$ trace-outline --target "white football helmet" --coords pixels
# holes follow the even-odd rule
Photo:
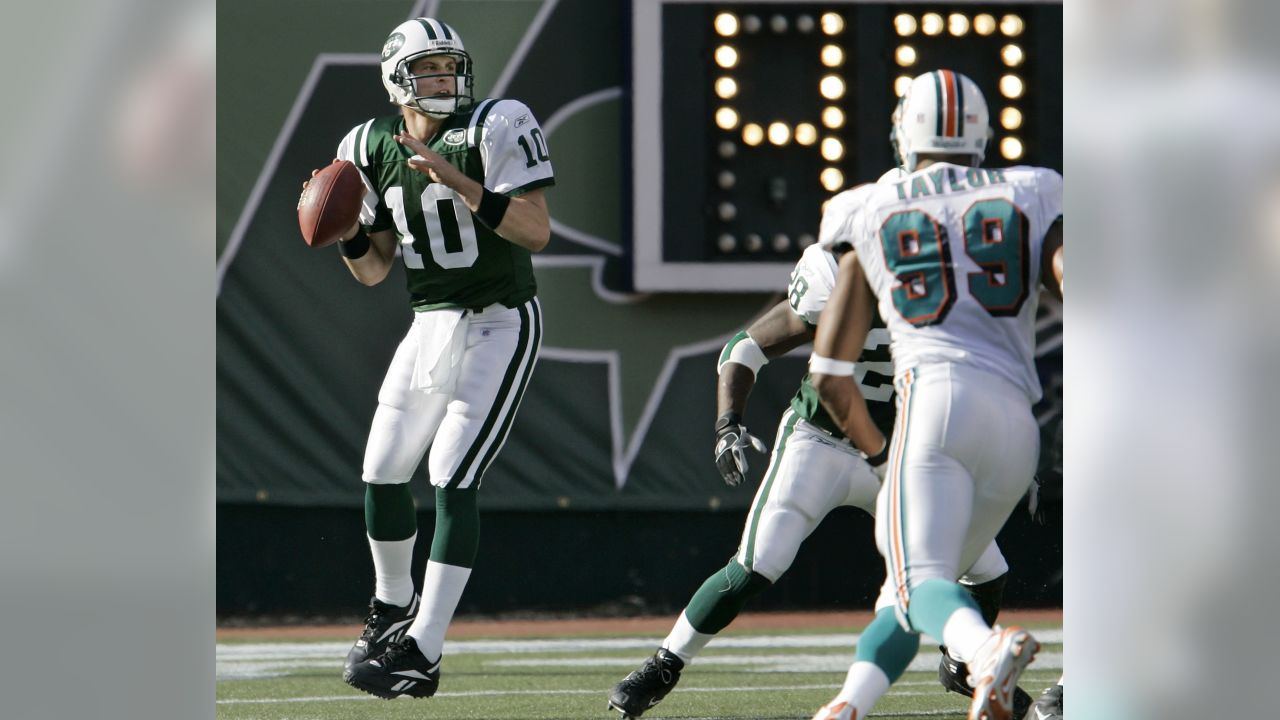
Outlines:
[[[431,18],[417,18],[402,23],[395,28],[384,43],[381,54],[381,71],[383,83],[393,103],[416,109],[433,117],[442,118],[469,109],[473,102],[473,90],[474,78],[472,62],[457,31],[445,23]],[[452,56],[456,62],[455,93],[451,95],[417,95],[415,81],[420,78],[435,77],[435,75],[413,75],[410,71],[411,64],[419,58],[436,54]]]
[[[970,78],[954,71],[941,69],[915,77],[893,113],[891,139],[899,163],[908,172],[914,172],[920,153],[956,154],[976,156],[976,163],[981,163],[991,132],[987,105],[980,89]]]

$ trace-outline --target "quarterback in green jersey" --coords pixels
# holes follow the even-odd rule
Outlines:
[[[336,157],[356,164],[367,187],[359,219],[339,245],[345,263],[360,282],[374,286],[386,277],[398,253],[404,265],[414,322],[395,354],[380,391],[364,459],[366,526],[375,568],[375,591],[364,631],[347,657],[343,679],[361,690],[382,697],[431,697],[438,687],[444,636],[471,572],[480,534],[476,490],[508,435],[540,350],[542,323],[530,255],[547,246],[551,227],[543,189],[555,183],[545,138],[530,109],[514,99],[474,99],[472,61],[456,29],[434,18],[415,18],[396,27],[382,45],[381,80],[400,113],[359,123],[341,140]],[[414,588],[410,564],[417,532],[415,507],[407,484],[425,456],[436,497],[435,531],[419,597]]]

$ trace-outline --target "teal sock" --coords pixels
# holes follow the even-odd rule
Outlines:
[[[935,578],[924,581],[911,593],[909,607],[909,620],[914,630],[926,633],[940,641],[943,637],[943,629],[947,621],[955,611],[963,607],[968,607],[981,614],[981,612],[971,595],[960,584]]]
[[[449,565],[468,568],[473,567],[479,541],[480,523],[476,489],[454,489],[436,488],[436,521],[429,560]]]
[[[897,620],[894,608],[888,607],[877,612],[874,620],[863,632],[856,648],[856,660],[873,663],[881,669],[889,679],[890,683],[896,682],[905,671],[918,652],[920,640],[919,635],[905,630]]]
[[[705,634],[716,634],[731,623],[749,601],[772,584],[769,580],[756,572],[747,570],[735,560],[729,562],[727,566],[709,577],[695,593],[685,610],[689,622],[697,632]]]
[[[366,483],[365,504],[365,517],[368,536],[377,541],[399,541],[411,538],[416,532],[416,511],[410,488],[408,483],[384,484]]]

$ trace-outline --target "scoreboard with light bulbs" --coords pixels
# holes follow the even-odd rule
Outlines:
[[[633,287],[640,291],[781,291],[803,249],[815,241],[824,202],[840,191],[876,179],[895,165],[889,138],[890,115],[905,84],[914,76],[943,67],[971,76],[987,97],[993,131],[984,166],[1030,164],[1062,169],[1062,7],[1060,3],[910,3],[714,2],[682,0],[632,0],[630,11],[630,249]]]

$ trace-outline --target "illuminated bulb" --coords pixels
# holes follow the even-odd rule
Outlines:
[[[779,14],[775,14],[770,19],[770,29],[775,33],[781,34],[786,32],[788,26],[788,22],[785,16]]]
[[[778,233],[772,239],[772,247],[775,252],[782,253],[789,249],[790,245],[790,239],[786,234]]]
[[[1015,75],[1009,74],[1001,77],[999,84],[999,88],[1002,95],[1008,98],[1015,99],[1021,97],[1024,91],[1024,85],[1022,79]]]
[[[968,31],[970,27],[969,19],[966,15],[959,13],[952,13],[948,18],[948,29],[951,35],[959,37],[965,35]]]
[[[821,154],[824,159],[830,162],[835,162],[841,159],[844,154],[844,148],[839,139],[832,137],[824,138],[821,144]]]
[[[1023,32],[1025,26],[1023,21],[1019,16],[1010,14],[1002,17],[1000,21],[1000,30],[1003,35],[1011,37],[1019,35]]]
[[[1015,130],[1021,127],[1023,118],[1021,113],[1017,108],[1011,107],[1006,107],[1001,111],[1000,120],[1001,126],[1007,130]]]
[[[764,140],[764,131],[762,127],[754,122],[744,125],[742,131],[743,141],[749,146],[757,146]]]
[[[991,35],[996,29],[997,25],[995,18],[989,14],[984,13],[976,16],[973,21],[973,28],[976,33],[983,36]]]
[[[822,171],[820,175],[820,182],[825,189],[830,192],[835,192],[843,186],[844,180],[843,174],[837,168],[829,167]]]
[[[760,235],[755,233],[750,233],[745,238],[744,245],[746,250],[753,253],[761,250],[763,246],[763,241]]]
[[[895,52],[895,60],[901,66],[910,66],[916,63],[917,57],[916,49],[909,45],[900,45]]]
[[[768,128],[768,138],[771,143],[775,145],[782,146],[789,142],[791,135],[790,127],[786,123],[780,122],[772,122]]]
[[[729,107],[723,107],[716,111],[715,117],[717,126],[724,130],[731,130],[737,127],[739,120],[739,115],[735,110]]]
[[[894,20],[895,29],[900,36],[908,36],[912,35],[916,32],[918,25],[913,15],[903,13],[896,16]]]
[[[720,219],[726,222],[732,221],[736,216],[736,206],[728,202],[723,202],[718,205],[717,212]]]
[[[796,18],[796,28],[799,32],[807,34],[813,31],[816,25],[815,21],[811,15],[803,14]]]
[[[823,65],[829,67],[836,67],[840,65],[844,62],[844,53],[841,47],[833,44],[828,44],[822,48],[820,56]]]
[[[715,92],[719,98],[728,99],[736,96],[738,89],[736,81],[731,77],[727,77],[718,78],[715,84]]]
[[[742,29],[748,33],[753,34],[759,31],[762,24],[760,18],[754,15],[747,15],[742,18]]]
[[[736,177],[733,172],[727,170],[719,172],[717,179],[717,183],[720,188],[726,190],[730,189],[736,184]]]
[[[820,82],[820,92],[824,98],[831,100],[835,100],[840,98],[844,95],[845,89],[844,81],[838,76],[834,75],[826,75]]]
[[[738,59],[738,53],[734,47],[727,45],[720,45],[715,52],[715,60],[718,65],[724,68],[731,68],[737,65]]]
[[[1000,150],[1003,157],[1009,160],[1016,160],[1021,158],[1023,154],[1023,144],[1018,138],[1010,136],[1003,138],[1000,144]]]
[[[941,34],[944,29],[944,21],[941,15],[936,13],[929,13],[922,16],[921,27],[925,35],[935,36]]]
[[[725,140],[720,143],[718,149],[718,153],[721,158],[728,159],[734,157],[737,151],[737,145],[731,141]]]
[[[1015,67],[1020,65],[1024,59],[1024,53],[1021,47],[1015,44],[1007,44],[1001,51],[1001,56],[1004,64],[1010,67]]]
[[[736,247],[736,240],[733,235],[727,233],[719,235],[717,242],[718,249],[723,253],[731,253]]]
[[[739,29],[739,21],[736,15],[726,12],[722,12],[715,17],[714,22],[714,28],[719,35],[728,37],[736,35]]]
[[[835,129],[842,127],[845,121],[844,113],[840,108],[833,106],[828,106],[823,110],[822,117],[822,122],[825,127]]]
[[[844,19],[838,14],[831,12],[822,14],[820,21],[823,32],[828,35],[836,35],[843,31],[844,27]]]
[[[794,134],[795,141],[800,145],[807,146],[814,144],[817,139],[817,130],[814,125],[807,123],[801,123],[796,126]]]
[[[912,81],[911,77],[903,75],[895,79],[894,86],[894,91],[896,96],[901,97],[906,93]]]

